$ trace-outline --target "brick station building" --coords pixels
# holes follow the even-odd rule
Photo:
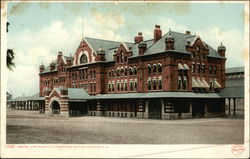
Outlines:
[[[170,31],[163,35],[159,25],[155,25],[154,31],[152,32],[153,38],[145,41],[141,32],[134,37],[134,42],[121,42],[97,39],[84,37],[80,43],[73,56],[64,56],[62,52],[58,52],[57,57],[49,66],[40,65],[40,96],[45,98],[45,105],[41,106],[41,111],[51,115],[76,116],[88,115],[93,116],[127,117],[132,118],[168,119],[202,117],[221,116],[225,116],[225,98],[219,95],[225,86],[225,54],[226,48],[221,43],[216,50],[203,41],[200,36],[191,34],[191,32],[181,33]]]

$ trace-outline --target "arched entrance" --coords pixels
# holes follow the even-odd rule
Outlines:
[[[58,101],[53,101],[51,105],[52,113],[55,114],[60,114],[60,103],[59,105]]]

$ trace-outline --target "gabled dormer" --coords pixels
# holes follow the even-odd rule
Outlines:
[[[125,43],[121,43],[120,47],[118,48],[114,55],[114,57],[115,63],[119,65],[119,64],[123,64],[128,62],[128,59],[130,50],[126,44]]]

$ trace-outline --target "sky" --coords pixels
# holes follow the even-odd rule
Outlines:
[[[45,2],[9,2],[7,5],[7,20],[10,24],[7,36],[7,48],[13,49],[16,55],[15,60],[16,66],[13,71],[8,71],[7,80],[7,91],[13,94],[14,97],[25,95],[33,95],[39,92],[39,66],[42,62],[46,67],[53,60],[55,60],[58,51],[62,51],[64,55],[74,54],[83,36],[110,40],[132,42],[134,37],[138,32],[142,32],[145,40],[153,38],[153,31],[156,24],[161,26],[164,35],[169,30],[185,33],[186,29],[192,33],[200,36],[202,40],[206,42],[215,49],[219,46],[221,42],[226,46],[226,59],[227,57],[226,67],[233,67],[244,66],[243,59],[244,23],[244,3],[168,3],[160,2],[156,3],[144,2],[111,2],[107,3],[93,2],[55,2],[51,3]]]

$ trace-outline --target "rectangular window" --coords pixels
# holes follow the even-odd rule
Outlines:
[[[162,90],[162,80],[160,78],[158,81],[158,89],[161,90]]]
[[[201,67],[198,63],[197,68],[198,73],[201,73]]]
[[[193,74],[194,72],[195,74],[195,64],[192,64],[191,69]]]
[[[205,65],[202,65],[202,73],[205,74]]]

